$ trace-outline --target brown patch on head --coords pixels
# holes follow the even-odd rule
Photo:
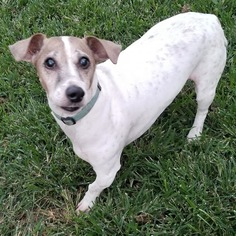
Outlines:
[[[94,91],[90,89],[95,87],[94,80],[94,76],[96,65],[97,64],[109,59],[114,63],[117,63],[118,58],[121,48],[120,46],[110,41],[100,39],[93,37],[87,37],[82,39],[74,37],[65,37],[67,36],[46,38],[46,36],[41,34],[36,34],[29,38],[18,42],[10,46],[11,51],[16,60],[21,61],[27,61],[32,63],[36,68],[40,81],[48,96],[48,98],[53,107],[58,107],[63,109],[63,107],[69,107],[72,105],[80,108],[90,100]],[[78,87],[84,91],[83,99],[75,104],[71,104],[72,101],[68,98],[67,90],[70,86],[74,86]]]
[[[93,82],[93,78],[96,66],[96,63],[93,52],[91,50],[85,42],[84,40],[74,37],[69,37],[69,40],[71,49],[71,53],[75,56],[74,60],[74,64],[75,64],[78,70],[79,76],[80,74],[80,79],[85,82],[88,86],[88,88],[90,88]]]
[[[49,57],[57,57],[57,55],[60,51],[61,54],[61,48],[63,48],[63,43],[60,37],[52,37],[44,40],[44,44],[41,51],[38,54],[35,58],[33,62],[33,65],[34,63],[36,67],[41,66],[42,61],[44,62],[45,59]],[[61,58],[65,57],[65,55],[61,55]]]
[[[48,38],[44,40],[44,43],[41,49],[34,58],[33,57],[32,64],[36,67],[38,76],[41,83],[46,92],[48,93],[49,87],[52,81],[49,80],[55,80],[55,71],[46,69],[45,64],[46,59],[56,57],[57,54],[60,49],[61,47],[62,49],[63,44],[59,37],[51,37],[53,38]]]
[[[80,38],[74,37],[68,37],[69,41],[71,45],[71,49],[76,51],[80,50],[79,51],[83,52],[91,57],[93,57],[93,54],[91,50],[88,46],[86,42],[84,42],[84,40]]]

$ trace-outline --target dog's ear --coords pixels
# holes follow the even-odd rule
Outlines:
[[[94,54],[95,58],[95,61],[98,63],[104,62],[105,60],[109,59],[115,64],[116,64],[121,50],[121,46],[117,44],[107,40],[99,39],[95,37],[91,36],[85,37],[85,39],[87,44]]]
[[[14,44],[9,46],[9,48],[12,54],[16,61],[23,61],[32,62],[33,57],[40,51],[43,45],[43,42],[46,37],[44,34],[39,34],[41,33],[33,35],[29,38],[19,41]]]

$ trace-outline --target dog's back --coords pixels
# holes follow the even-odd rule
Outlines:
[[[201,90],[200,86],[205,87],[212,83],[212,87],[213,95],[219,79],[224,69],[226,58],[226,46],[227,42],[220,24],[216,16],[208,14],[194,13],[183,13],[163,21],[153,27],[138,40],[132,44],[120,54],[117,65],[112,64],[108,61],[97,68],[104,70],[108,67],[112,66],[112,79],[100,76],[102,85],[104,79],[105,87],[110,83],[111,86],[110,91],[120,91],[119,100],[111,94],[114,98],[114,103],[122,103],[122,106],[113,105],[116,107],[122,107],[122,111],[116,113],[122,115],[123,119],[134,118],[132,122],[139,125],[129,131],[131,137],[128,141],[128,143],[134,140],[150,127],[156,119],[173,100],[181,90],[188,79],[192,79],[195,83],[198,90]],[[149,122],[145,122],[147,117]]]
[[[118,64],[113,66],[122,72],[122,76],[118,78],[119,82],[118,85],[124,83],[127,85],[129,84],[147,82],[149,77],[153,82],[153,77],[157,78],[161,76],[164,70],[165,71],[175,70],[181,63],[181,67],[192,68],[185,72],[191,74],[192,70],[199,62],[207,51],[211,48],[215,50],[221,50],[224,54],[226,50],[227,41],[218,19],[215,15],[196,13],[190,12],[192,13],[183,13],[165,20],[157,24],[147,31],[143,36],[120,53]],[[108,60],[106,63],[110,63]]]

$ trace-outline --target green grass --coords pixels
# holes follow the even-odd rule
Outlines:
[[[26,0],[3,0],[0,4],[0,154],[0,235],[172,235],[235,235],[236,228],[236,64],[235,54],[236,48],[236,2],[228,0],[171,1],[139,0],[88,0],[74,1],[50,0],[46,1]],[[193,11],[213,13],[219,16],[229,42],[227,66],[218,88],[217,94],[206,122],[203,136],[199,141],[187,143],[186,136],[194,118],[196,106],[190,82],[170,107],[162,114],[153,127],[140,138],[124,150],[122,160],[122,168],[112,186],[103,192],[90,214],[75,215],[75,206],[95,177],[91,167],[74,155],[70,142],[57,126],[50,113],[44,92],[39,83],[34,69],[26,63],[16,63],[9,53],[8,45],[37,32],[42,32],[48,35],[94,35],[121,43],[124,48],[139,37],[156,22],[181,12],[185,3]]]

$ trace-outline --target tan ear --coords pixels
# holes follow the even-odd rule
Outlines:
[[[105,60],[109,59],[115,64],[116,64],[121,50],[121,46],[110,41],[96,38],[97,37],[90,36],[85,38],[87,44],[94,54],[95,58],[95,61],[98,63],[104,62]]]
[[[40,51],[43,45],[43,40],[47,37],[43,34],[36,34],[31,37],[27,39],[19,41],[14,44],[9,46],[9,48],[12,54],[16,61],[23,61],[32,62],[32,58]]]

